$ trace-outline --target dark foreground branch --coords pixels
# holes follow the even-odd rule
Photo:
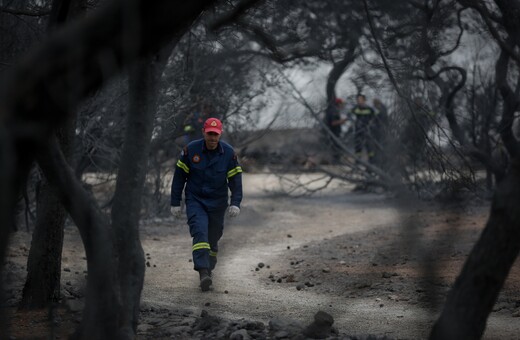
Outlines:
[[[498,186],[495,193],[488,222],[482,234],[472,250],[460,274],[447,298],[444,308],[431,333],[430,339],[480,339],[485,329],[486,321],[489,316],[511,268],[520,251],[520,212],[518,208],[520,204],[520,164],[517,159],[512,165],[510,171]]]
[[[53,35],[38,48],[34,50],[16,67],[4,83],[10,86],[3,89],[3,99],[7,110],[0,111],[0,115],[17,116],[18,121],[35,122],[50,128],[81,101],[88,94],[99,87],[108,78],[118,73],[138,59],[152,54],[192,23],[194,18],[200,15],[209,4],[216,0],[182,1],[172,1],[164,0],[149,2],[142,0],[115,0],[85,20],[67,25]]]
[[[264,0],[242,0],[235,6],[234,10],[227,13],[216,19],[209,25],[211,30],[217,30],[224,26],[234,22],[239,18],[249,9],[257,4]]]
[[[85,249],[88,269],[87,296],[81,331],[83,338],[100,339],[110,336],[117,337],[117,322],[118,302],[116,289],[115,258],[112,233],[108,227],[108,222],[96,205],[95,201],[83,187],[66,161],[54,137],[50,142],[39,150],[37,160],[47,179],[57,190],[63,205],[79,229]],[[97,327],[89,327],[89,325],[97,325]]]
[[[5,6],[0,6],[0,12],[2,12],[13,15],[18,16],[24,16],[37,17],[46,16],[50,14],[52,12],[49,10],[44,9],[36,10],[16,9],[7,7]]]
[[[57,155],[51,150],[40,150],[41,146],[46,144],[54,131],[89,93],[100,88],[105,81],[144,57],[152,54],[187,28],[214,0],[183,1],[179,0],[157,0],[152,2],[141,0],[114,0],[86,19],[64,26],[26,56],[0,83],[0,171],[0,204],[0,260],[5,254],[18,192],[27,178],[28,170],[38,154],[38,159],[46,169],[46,175],[55,181],[64,180],[58,167],[54,167]],[[105,252],[92,252],[94,247],[111,247],[112,243],[108,235],[103,232],[102,221],[95,220],[78,207],[76,194],[64,199],[64,205],[80,216],[74,219],[76,223],[88,223],[86,227],[80,228],[89,260],[89,273],[88,294],[101,294],[105,299],[94,299],[86,308],[80,336],[85,339],[113,339],[118,327],[114,310],[117,305],[111,290],[115,287],[113,280],[106,277],[115,270]],[[5,334],[0,323],[0,333]],[[0,270],[0,283],[3,274]]]

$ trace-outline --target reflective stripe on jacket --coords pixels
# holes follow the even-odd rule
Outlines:
[[[242,199],[242,182],[241,177],[242,169],[232,147],[227,143],[220,141],[216,151],[211,151],[206,148],[204,140],[200,139],[192,142],[187,145],[182,152],[180,157],[176,163],[171,193],[171,206],[179,206],[182,195],[182,190],[185,189],[186,200],[195,199],[202,203],[209,209],[221,209],[227,207],[228,203],[228,187],[231,192],[231,204],[239,207]]]

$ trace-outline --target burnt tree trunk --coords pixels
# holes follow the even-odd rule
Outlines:
[[[59,148],[57,141],[53,137],[50,142],[38,151],[37,160],[49,182],[56,187],[64,206],[78,227],[86,252],[88,276],[87,283],[86,303],[77,338],[82,339],[116,339],[118,332],[118,316],[119,305],[115,271],[116,263],[115,251],[113,247],[113,236],[107,220],[97,206],[94,199],[83,187],[81,183],[75,178],[73,170],[69,166]]]
[[[24,308],[43,308],[60,299],[61,263],[61,256],[63,244],[63,230],[67,215],[54,188],[48,182],[44,177],[37,198],[37,219],[31,242],[27,265],[27,276],[22,295],[20,306]],[[54,0],[52,6],[48,27],[51,31],[64,23],[69,19],[81,15],[85,5],[85,0]],[[66,158],[70,162],[74,138],[75,114],[71,114],[64,126],[60,128],[57,134],[60,146]]]
[[[517,94],[520,90],[520,81],[514,92],[508,83],[508,68],[510,56],[503,48],[495,66],[495,80],[504,102],[500,124],[500,134],[511,160],[509,168],[498,184],[493,199],[490,217],[482,234],[472,250],[461,272],[448,296],[443,310],[430,335],[430,339],[478,339],[482,337],[486,326],[486,322],[512,266],[520,251],[520,211],[518,207],[520,203],[520,144],[514,135],[512,130],[515,113],[520,103]],[[513,49],[512,38],[508,38],[509,47]]]
[[[142,61],[134,67],[129,80],[129,91],[130,103],[127,117],[124,143],[122,151],[112,209],[112,226],[115,233],[118,256],[118,278],[122,304],[119,317],[123,332],[131,338],[135,337],[140,309],[140,298],[144,280],[145,266],[144,254],[139,237],[139,223],[141,208],[141,198],[147,170],[147,164],[156,106],[157,92],[156,85],[163,69],[158,62]]]
[[[54,188],[50,186],[46,179],[41,185],[40,193],[37,198],[37,221],[32,237],[31,245],[27,265],[27,278],[23,289],[22,298],[20,306],[23,308],[42,308],[50,304],[59,300],[60,296],[61,262],[61,254],[63,242],[63,228],[66,218],[66,213]]]
[[[0,260],[5,257],[9,236],[9,228],[13,220],[18,192],[26,180],[31,165],[36,157],[50,183],[60,188],[62,202],[80,230],[87,255],[89,276],[87,290],[87,301],[79,335],[85,339],[113,339],[118,327],[114,308],[118,309],[116,296],[115,267],[113,260],[112,239],[104,226],[105,222],[77,180],[57,147],[42,150],[58,125],[62,124],[83,98],[98,88],[109,78],[140,59],[154,54],[169,41],[188,27],[214,0],[185,1],[175,0],[158,0],[151,2],[140,0],[115,0],[108,3],[83,21],[59,31],[31,52],[13,68],[0,84],[0,209]],[[140,34],[127,30],[129,18],[133,25],[140,28]],[[0,334],[7,334],[4,325],[0,323]],[[0,283],[3,277],[3,268],[0,267]],[[67,96],[55,96],[56,92]]]
[[[511,166],[510,170],[497,187],[492,204],[490,217],[482,234],[472,250],[461,272],[448,296],[441,315],[435,324],[430,336],[431,340],[468,339],[480,339],[485,329],[487,319],[511,268],[520,250],[520,199],[520,163],[517,159]]]
[[[5,259],[10,234],[12,230],[12,225],[15,224],[15,215],[18,193],[22,185],[21,180],[16,179],[22,176],[26,177],[28,173],[22,174],[18,173],[15,164],[16,160],[16,156],[15,144],[11,137],[10,131],[3,126],[0,126],[0,218],[0,259]],[[2,310],[4,310],[4,291],[0,288],[0,334],[8,334],[6,319]],[[0,285],[3,281],[3,271],[0,271]],[[3,264],[1,264],[0,270],[3,270]]]
[[[336,97],[335,87],[337,83],[340,78],[344,73],[350,64],[354,61],[356,57],[356,53],[357,39],[351,39],[348,48],[348,50],[342,59],[334,64],[329,74],[327,79],[326,88],[327,104],[332,103]]]

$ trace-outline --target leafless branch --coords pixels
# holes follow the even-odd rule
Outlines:
[[[450,126],[458,142],[465,148],[469,155],[473,156],[477,159],[483,161],[483,164],[493,164],[488,156],[481,151],[466,143],[462,132],[456,119],[452,106],[453,99],[457,92],[464,86],[466,79],[466,75],[465,70],[457,67],[446,67],[434,73],[429,64],[427,70],[428,77],[436,81],[438,85],[444,93],[445,100],[443,100],[445,110],[445,114],[450,124]],[[363,0],[366,14],[367,16],[370,30],[375,42],[377,50],[382,60],[391,82],[399,97],[404,99],[410,111],[414,120],[417,120],[415,110],[408,97],[404,96],[395,78],[388,62],[387,58],[377,37],[371,14],[369,10],[367,0]],[[461,81],[446,94],[446,90],[450,87],[439,77],[442,73],[453,70],[461,73]],[[462,160],[466,163],[465,156],[453,142],[451,138],[447,138],[450,144]],[[429,142],[433,147],[433,145],[422,125],[416,122],[418,127]],[[442,152],[436,152],[441,156]],[[495,166],[490,169],[496,169]]]
[[[441,52],[440,51],[439,56],[446,56],[452,54],[460,45],[461,39],[463,35],[464,31],[462,24],[461,18],[462,12],[467,8],[462,8],[457,11],[457,22],[459,30],[459,33],[456,42],[453,47],[447,50],[448,51]]]
[[[237,20],[237,25],[242,28],[271,52],[271,59],[281,63],[304,57],[314,56],[320,53],[320,51],[315,49],[298,46],[297,42],[291,46],[287,47],[277,42],[275,38],[270,35],[261,27],[252,23],[241,20]]]
[[[514,118],[514,114],[520,104],[512,89],[507,82],[508,65],[510,56],[508,52],[503,49],[496,63],[496,74],[495,72],[496,81],[503,99],[504,103],[503,111],[500,124],[500,133],[504,144],[511,156],[516,157],[520,156],[520,144],[516,139],[513,133],[512,128]]]
[[[300,197],[309,196],[324,189],[328,187],[334,178],[333,176],[326,175],[304,181],[301,181],[299,175],[295,180],[290,176],[283,175],[279,175],[280,182],[284,181],[290,183],[292,187],[284,192],[286,195],[290,195],[294,197]],[[311,185],[318,182],[322,181],[325,180],[325,182],[317,187],[311,188]],[[299,190],[302,190],[302,192],[298,194],[294,194]]]
[[[82,184],[76,179],[72,170],[66,161],[56,140],[53,136],[48,143],[39,146],[37,157],[38,162],[48,180],[58,191],[63,204],[78,227],[85,248],[89,271],[89,275],[87,283],[87,294],[89,298],[87,304],[97,303],[94,297],[99,296],[106,299],[105,304],[101,310],[106,314],[102,317],[112,320],[116,319],[114,304],[116,304],[114,291],[115,287],[114,262],[112,235],[108,227],[108,222],[97,206],[93,197],[83,189]],[[86,308],[85,313],[96,313],[94,308]],[[83,316],[85,320],[93,316]]]
[[[510,57],[520,64],[520,55],[514,51],[514,50],[504,39],[500,34],[498,30],[492,22],[493,15],[489,11],[485,5],[482,5],[478,2],[469,2],[466,0],[459,0],[459,2],[470,7],[474,9],[479,13],[486,24],[489,31],[500,47],[508,53]],[[499,21],[498,17],[494,22],[504,25],[504,19],[501,17]]]
[[[410,111],[410,112],[414,113],[415,111],[408,97],[403,94],[393,73],[387,59],[380,42],[377,36],[372,16],[368,7],[367,0],[363,0],[364,7],[366,16],[367,16],[370,31],[373,38],[375,42],[376,49],[381,58],[383,62],[384,67],[388,75],[390,81],[398,95],[400,97],[404,99]],[[417,124],[423,135],[428,138],[427,132],[424,129],[421,124]],[[413,114],[413,118],[416,120],[415,114]]]
[[[242,0],[237,4],[233,10],[212,21],[209,25],[211,30],[215,31],[238,20],[248,10],[252,7],[256,5],[263,0]]]
[[[271,128],[276,121],[278,119],[282,112],[282,110],[279,110],[268,124],[263,130],[263,132],[256,135],[240,143],[239,148],[243,148],[251,144],[256,141],[261,139],[270,132]]]
[[[352,151],[348,149],[341,139],[336,136],[328,127],[310,105],[293,83],[284,73],[280,71],[281,75],[293,90],[292,94],[294,98],[304,105],[309,112],[318,123],[320,126],[328,135],[341,149],[348,156],[356,160],[356,163],[363,166],[368,170],[380,177],[379,184],[384,187],[395,187],[399,186],[398,180],[389,176],[389,175],[377,167],[356,156]],[[375,177],[373,181],[376,181]]]
[[[38,17],[50,15],[51,12],[50,9],[45,9],[30,11],[32,10],[19,9],[9,8],[5,6],[0,6],[0,12],[2,12],[17,16],[25,16]]]

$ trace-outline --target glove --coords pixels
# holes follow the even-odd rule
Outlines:
[[[233,218],[237,217],[240,213],[240,208],[236,206],[231,205],[228,209],[228,216],[232,218]]]
[[[173,216],[173,217],[178,219],[181,218],[182,213],[181,208],[181,206],[171,206],[171,212]]]

